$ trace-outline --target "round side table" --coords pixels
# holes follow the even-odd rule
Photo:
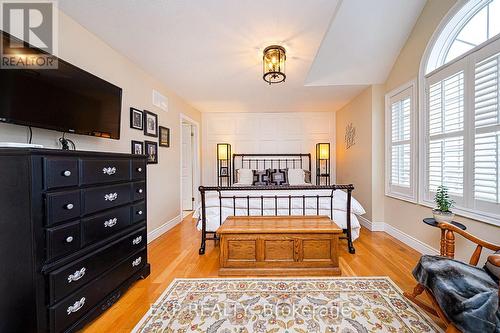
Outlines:
[[[445,256],[446,248],[445,234],[445,230],[441,229],[440,251],[440,256]],[[426,218],[422,221],[426,224],[433,227],[438,227],[438,222],[433,218]],[[466,226],[458,222],[452,221],[451,224],[463,230],[466,230]],[[453,249],[452,254],[454,251]],[[453,256],[454,255],[450,256],[453,257]]]
[[[436,227],[438,226],[438,222],[433,218],[426,218],[422,220],[424,223],[431,226]],[[458,222],[452,221],[451,224],[452,224],[459,228],[463,230],[465,230],[467,229],[466,226]]]

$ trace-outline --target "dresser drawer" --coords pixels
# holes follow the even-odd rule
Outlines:
[[[132,180],[144,180],[146,177],[146,164],[145,160],[138,160],[134,159],[133,161],[132,159],[132,168],[131,172]]]
[[[115,185],[92,188],[82,190],[83,203],[82,204],[83,208],[82,210],[84,215],[108,209],[132,202],[131,201],[132,193],[132,183],[126,183],[128,184]]]
[[[110,268],[122,259],[127,257],[142,248],[146,245],[146,229],[143,228],[121,239],[115,243],[105,248],[103,248],[72,263],[49,273],[50,299],[51,304],[55,303],[77,289],[80,288]]]
[[[83,245],[87,245],[108,237],[122,229],[130,225],[131,215],[131,211],[130,206],[125,206],[120,208],[114,209],[98,215],[88,218],[82,219],[82,241]]]
[[[145,202],[140,202],[136,204],[135,204],[131,207],[132,221],[132,223],[136,223],[146,219],[146,207]]]
[[[48,261],[58,257],[77,251],[81,247],[80,228],[80,221],[65,224],[65,225],[47,229],[46,231],[47,235],[47,255]]]
[[[144,182],[135,182],[133,185],[133,201],[135,201],[144,200],[146,193],[146,183]]]
[[[126,181],[130,179],[131,174],[130,172],[131,164],[130,160],[126,159],[104,160],[106,159],[83,159],[81,162],[81,183],[84,185],[121,181]]]
[[[80,194],[80,190],[71,191],[52,193],[46,194],[46,221],[47,225],[52,225],[64,221],[74,219],[80,216],[81,201]]]
[[[44,158],[44,185],[46,189],[58,188],[59,187],[78,186],[78,159],[74,158],[50,158]]]
[[[52,331],[57,332],[61,332],[68,328],[69,326],[80,318],[97,304],[107,295],[117,288],[121,283],[143,267],[147,258],[146,248],[139,252],[127,258],[110,271],[99,277],[67,298],[49,308],[49,314]]]

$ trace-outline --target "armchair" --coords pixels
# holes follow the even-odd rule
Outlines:
[[[500,251],[500,246],[480,239],[465,231],[451,224],[441,222],[438,226],[441,230],[440,256],[422,256],[413,273],[418,282],[413,291],[403,293],[406,297],[426,311],[442,320],[447,328],[446,332],[499,332],[500,328],[500,318],[499,299],[500,295],[499,280],[483,269],[477,267],[483,247],[495,251]],[[455,232],[477,245],[467,265],[454,259],[455,248]],[[489,271],[500,272],[500,254],[493,254],[488,257],[488,263]],[[425,292],[432,304],[424,302],[416,297]]]

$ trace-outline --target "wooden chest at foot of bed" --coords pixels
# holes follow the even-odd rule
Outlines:
[[[217,231],[220,236],[220,275],[341,275],[338,260],[338,240],[343,230],[326,216],[242,216],[240,217],[229,217]]]

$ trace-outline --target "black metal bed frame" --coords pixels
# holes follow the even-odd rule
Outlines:
[[[330,201],[330,215],[333,220],[333,203],[335,190],[345,190],[347,193],[347,201],[346,214],[347,228],[343,230],[345,236],[340,239],[347,239],[348,251],[352,254],[356,253],[352,242],[351,223],[351,206],[352,192],[355,187],[351,184],[346,185],[325,185],[321,186],[317,185],[305,186],[264,186],[210,187],[200,186],[201,202],[202,238],[199,254],[204,255],[206,246],[206,240],[219,240],[215,231],[206,231],[206,192],[218,192],[219,200],[219,224],[222,225],[222,200],[232,200],[233,214],[236,215],[236,200],[246,200],[246,216],[250,216],[250,200],[260,200],[260,216],[264,216],[264,200],[274,200],[274,210],[275,216],[278,216],[278,211],[284,208],[278,208],[278,200],[288,199],[288,215],[292,215],[292,200],[302,199],[302,215],[306,215],[306,200],[316,199],[316,215],[319,215],[320,208],[319,207],[320,198],[328,198]],[[308,166],[306,170],[311,171],[311,153],[300,153],[296,154],[232,154],[232,166],[233,182],[236,182],[237,178],[236,172],[238,166],[263,170],[269,168],[287,168],[291,167],[305,169],[304,166]],[[330,195],[274,195],[270,196],[263,195],[249,196],[224,196],[223,192],[234,191],[261,191],[264,190],[331,190]],[[236,159],[240,159],[241,163],[238,165]],[[206,237],[209,233],[213,237]]]
[[[330,215],[333,219],[333,203],[335,190],[347,190],[347,201],[346,214],[347,228],[342,230],[345,235],[339,239],[346,239],[349,253],[354,254],[355,250],[352,240],[351,225],[351,204],[352,192],[355,187],[351,184],[348,185],[334,185],[312,186],[271,186],[257,187],[253,186],[237,187],[208,187],[200,186],[199,189],[201,196],[201,210],[202,232],[201,245],[199,251],[200,256],[205,253],[206,244],[206,240],[213,240],[215,241],[219,239],[215,231],[206,231],[206,192],[214,191],[218,192],[219,198],[219,225],[222,225],[222,200],[232,200],[233,205],[233,213],[236,217],[236,200],[246,200],[247,206],[245,216],[250,216],[250,200],[260,200],[260,215],[251,215],[254,216],[264,216],[264,200],[274,200],[274,215],[278,217],[278,211],[284,208],[278,208],[278,199],[288,199],[288,215],[292,215],[292,199],[302,199],[302,215],[306,216],[306,199],[316,199],[316,215],[319,215],[320,210],[319,206],[320,198],[328,198],[330,201]],[[278,195],[268,196],[264,195],[252,196],[248,195],[244,196],[224,196],[222,192],[234,191],[289,190],[323,190],[331,190],[330,195]],[[206,237],[209,233],[213,237]]]
[[[268,168],[276,168],[278,169],[291,167],[305,169],[303,164],[307,164],[307,170],[311,172],[311,153],[299,153],[297,154],[232,154],[232,169],[233,183],[237,182],[237,161],[239,158],[242,169],[246,165],[248,169],[264,170]]]

